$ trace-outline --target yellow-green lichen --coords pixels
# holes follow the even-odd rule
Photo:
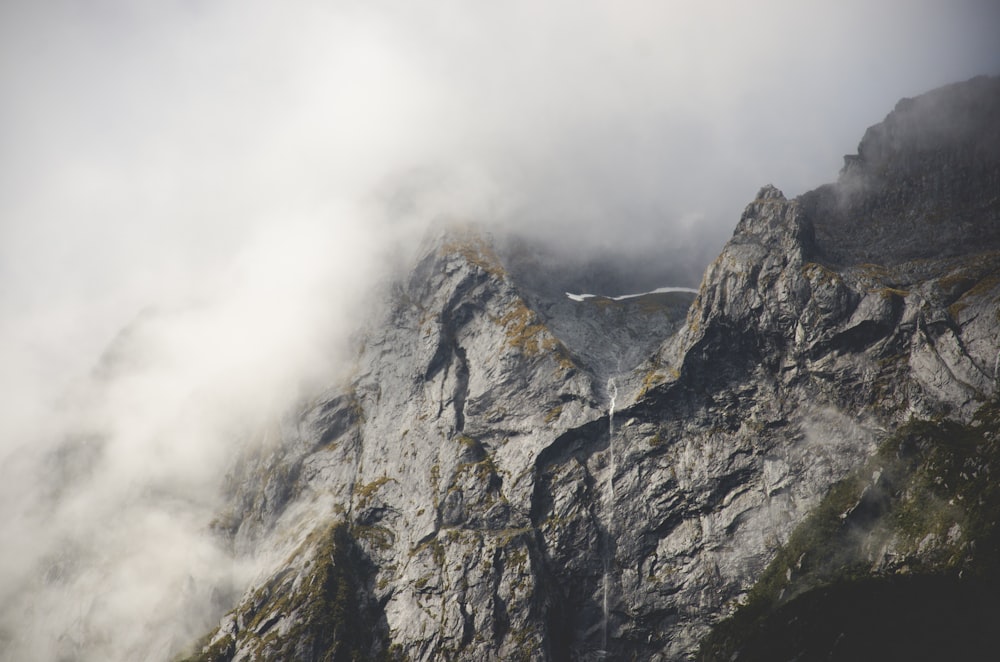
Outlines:
[[[551,351],[557,347],[557,341],[538,318],[535,312],[528,308],[524,302],[519,300],[500,318],[499,323],[505,330],[509,345],[520,350],[527,356],[535,356],[547,351]]]
[[[545,415],[544,420],[546,424],[550,424],[561,416],[563,409],[563,405],[560,404],[550,409]]]
[[[471,229],[466,229],[459,238],[445,243],[440,250],[441,255],[460,255],[470,264],[475,266],[492,275],[499,277],[504,276],[504,269],[500,260],[493,249],[488,245],[484,239]]]
[[[815,262],[807,262],[802,267],[802,273],[813,285],[839,286],[843,284],[841,275],[825,266]]]
[[[340,522],[313,531],[292,556],[296,558],[309,555],[300,575],[279,573],[233,611],[235,623],[241,624],[235,635],[227,633],[195,655],[185,658],[185,662],[225,662],[238,650],[248,659],[258,660],[281,659],[300,659],[305,650],[316,660],[357,659],[388,659],[387,633],[379,626],[378,605],[363,596],[362,589],[372,572],[372,567],[360,552],[345,523]]]
[[[377,491],[387,483],[391,481],[396,482],[393,478],[384,475],[366,484],[358,485],[355,488],[356,505],[359,510],[366,508]]]

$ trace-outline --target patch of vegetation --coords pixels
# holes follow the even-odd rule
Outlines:
[[[959,299],[949,306],[948,310],[951,317],[957,321],[961,312],[971,303],[971,300],[981,297],[1000,287],[1000,270],[981,279],[963,293]]]
[[[884,278],[888,277],[889,273],[888,269],[883,265],[872,263],[864,263],[858,266],[863,275],[873,278]]]
[[[431,486],[431,490],[433,505],[433,507],[436,511],[440,506],[440,464],[434,464],[430,469],[429,475]]]
[[[949,314],[953,320],[958,321],[961,313],[969,304],[963,300],[959,300],[949,306],[948,309]]]
[[[470,229],[462,233],[459,239],[445,243],[440,250],[441,255],[457,254],[461,256],[470,264],[478,267],[489,274],[499,277],[503,277],[505,272],[500,259],[486,241],[474,231]]]
[[[550,409],[546,414],[543,421],[547,424],[550,424],[561,416],[563,409],[563,405],[560,404]]]
[[[657,448],[662,446],[666,444],[667,440],[662,435],[660,431],[657,431],[655,435],[647,439],[647,443],[650,448]]]
[[[558,370],[562,375],[566,375],[575,369],[575,365],[568,350],[562,342],[556,340],[556,350],[554,356],[556,362],[558,366]]]
[[[506,554],[506,561],[507,567],[513,568],[519,572],[524,573],[528,567],[528,555],[527,550],[523,547],[509,548]]]
[[[965,591],[958,579],[1000,585],[1000,486],[994,478],[1000,470],[1000,406],[995,402],[982,407],[970,426],[951,421],[912,421],[885,442],[865,465],[835,485],[812,513],[795,530],[732,617],[718,624],[702,642],[699,660],[729,659],[739,652],[739,659],[784,659],[764,641],[762,632],[771,632],[772,643],[797,640],[788,616],[807,608],[817,615],[811,626],[818,641],[833,646],[821,631],[823,621],[835,622],[842,612],[841,596],[863,594],[906,609],[926,610],[936,598],[932,591],[914,603],[901,577],[938,585],[943,594]],[[891,550],[890,558],[880,558],[879,550]]]
[[[365,587],[374,574],[374,569],[352,537],[346,524],[339,522],[309,536],[295,556],[310,554],[303,576],[298,581],[287,573],[280,573],[236,610],[237,622],[244,625],[233,635],[228,633],[196,655],[185,658],[184,662],[229,662],[238,650],[249,653],[250,659],[271,660],[314,660],[318,662],[346,662],[350,660],[389,660],[388,635],[379,606],[367,593]]]
[[[197,642],[190,650],[198,652],[188,652],[175,659],[175,662],[230,662],[235,655],[235,638],[228,633],[218,639],[213,643],[211,642],[214,633],[210,633]]]
[[[385,551],[390,550],[395,541],[395,537],[391,530],[383,526],[377,525],[362,525],[356,524],[351,527],[351,533],[356,540],[363,540],[367,542],[370,548]]]
[[[506,651],[506,658],[512,662],[530,662],[538,657],[539,644],[536,633],[527,627],[510,631],[507,635],[507,638],[510,643],[510,647]]]
[[[465,448],[475,450],[481,450],[482,446],[479,441],[467,435],[462,434],[455,437],[456,441]]]
[[[953,290],[964,291],[975,285],[976,279],[963,271],[958,270],[943,277],[938,280],[938,284],[941,289],[947,292]]]
[[[544,528],[556,530],[567,526],[572,523],[581,519],[581,517],[575,513],[569,516],[559,516],[554,513],[550,513],[541,524],[541,528]]]
[[[807,262],[802,267],[802,273],[811,283],[835,286],[843,284],[842,278],[840,274],[816,262]]]
[[[875,290],[884,300],[890,300],[896,297],[903,298],[907,297],[910,294],[909,290],[890,287],[879,287]]]
[[[637,395],[637,399],[644,397],[651,389],[663,383],[668,379],[675,380],[679,379],[680,375],[680,371],[676,368],[671,367],[664,372],[661,371],[654,366],[647,371],[643,378],[642,384]]]
[[[449,492],[463,489],[462,485],[473,484],[475,492],[481,495],[482,500],[479,506],[487,508],[498,499],[503,499],[500,489],[502,484],[497,467],[492,457],[486,453],[480,460],[469,462],[464,462],[457,465]]]
[[[596,307],[603,310],[607,310],[621,305],[621,303],[609,297],[598,295],[584,299],[583,304]]]
[[[516,528],[508,528],[499,530],[495,532],[497,538],[501,547],[505,547],[527,535],[531,534],[535,530],[531,527],[518,527]]]
[[[369,502],[376,492],[383,486],[390,481],[397,482],[392,478],[384,475],[371,482],[363,485],[356,486],[354,491],[357,502],[357,507],[360,511],[366,508]]]
[[[436,565],[440,567],[444,566],[446,558],[444,545],[436,536],[418,544],[408,552],[411,557],[420,555],[425,552],[429,551]]]
[[[535,356],[543,352],[554,350],[557,346],[558,342],[548,331],[544,324],[539,320],[535,312],[528,308],[524,302],[519,300],[498,322],[506,331],[508,342],[511,346],[520,349],[526,356]]]

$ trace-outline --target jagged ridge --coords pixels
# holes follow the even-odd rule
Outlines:
[[[1000,256],[988,242],[958,240],[942,256],[901,250],[869,255],[870,241],[847,241],[851,226],[864,238],[890,234],[925,206],[927,196],[910,196],[919,183],[892,174],[909,153],[919,154],[917,170],[932,172],[938,150],[912,150],[883,137],[916,134],[872,129],[862,143],[863,167],[849,167],[838,184],[791,201],[767,186],[746,209],[731,240],[707,272],[683,328],[632,374],[621,375],[613,462],[602,373],[561,342],[484,242],[468,237],[434,242],[367,337],[354,380],[281,425],[282,443],[244,464],[232,481],[235,506],[227,527],[239,548],[251,549],[342,521],[374,575],[358,579],[387,639],[370,643],[372,656],[390,653],[403,659],[677,659],[691,656],[711,626],[736,608],[794,538],[794,531],[841,480],[851,477],[912,416],[966,423],[997,393],[996,363]],[[983,165],[961,191],[976,191],[975,205],[961,208],[954,236],[967,237],[969,219],[992,232],[998,219],[993,173],[998,155],[977,151],[967,158]],[[266,644],[230,618],[211,639],[202,659],[225,639],[248,642],[214,659],[249,660],[255,651],[282,660],[280,636]],[[295,631],[297,616],[274,600],[255,607],[277,634]],[[934,94],[983,98],[968,108],[995,108],[995,78]],[[302,553],[276,569],[294,585],[309,585],[315,576]],[[937,119],[920,99],[900,107],[914,127]],[[899,543],[884,552],[933,565],[931,552]],[[606,651],[602,615],[604,560],[612,559]],[[612,470],[617,499],[609,508],[602,492]],[[866,214],[887,199],[895,202],[883,221]],[[974,534],[964,527],[952,544],[970,550]],[[949,169],[967,154],[959,144],[940,166]],[[934,186],[948,188],[958,179],[941,175]],[[929,224],[912,225],[928,244]],[[870,174],[871,165],[884,162],[889,170]],[[252,602],[253,588],[235,612]]]

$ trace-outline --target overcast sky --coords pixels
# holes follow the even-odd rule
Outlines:
[[[365,286],[385,273],[385,253],[395,240],[412,241],[427,223],[439,217],[476,220],[499,232],[511,229],[591,253],[657,248],[665,260],[693,260],[682,285],[696,285],[701,262],[712,258],[759,187],[771,182],[791,197],[836,178],[844,154],[903,97],[980,74],[1000,74],[1000,3],[990,0],[690,1],[589,0],[265,2],[261,0],[8,0],[0,4],[0,469],[0,536],[20,542],[0,550],[0,599],[11,613],[27,613],[25,577],[68,539],[104,573],[96,586],[113,597],[95,607],[93,578],[70,578],[39,610],[62,604],[66,614],[32,622],[46,645],[118,622],[132,634],[103,632],[123,647],[88,653],[94,659],[129,659],[150,646],[134,625],[192,605],[170,602],[178,577],[220,581],[220,553],[199,536],[215,505],[209,495],[232,442],[222,413],[245,420],[288,392],[304,371],[323,372],[321,353],[363,319]],[[65,392],[139,310],[150,307],[185,311],[150,327],[151,360],[101,400],[98,415],[65,412]],[[32,493],[45,453],[80,426],[96,425],[108,440],[107,457],[70,497],[41,509]],[[198,504],[134,506],[135,486],[168,485]],[[112,556],[88,526],[87,511],[104,538],[147,541],[128,557]],[[185,630],[151,634],[158,641],[191,634]],[[134,589],[136,575],[161,583]],[[138,561],[157,558],[155,574]]]
[[[718,246],[758,187],[771,182],[792,196],[833,179],[867,126],[881,119],[899,98],[981,73],[1000,74],[999,10],[992,0],[688,2],[554,0],[501,2],[266,2],[250,0],[131,2],[54,0],[47,2],[4,2],[0,13],[0,293],[5,316],[76,297],[98,308],[138,304],[219,269],[264,233],[319,225],[336,235],[350,226],[369,228],[379,220],[376,199],[416,217],[451,215],[570,231],[575,241],[646,244],[673,235],[688,243],[690,227]]]

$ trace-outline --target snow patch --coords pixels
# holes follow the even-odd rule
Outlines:
[[[575,294],[567,292],[565,293],[568,298],[574,301],[581,302],[591,298],[601,298],[616,301],[620,301],[644,296],[652,294],[656,294],[682,292],[697,294],[698,290],[693,288],[668,286],[659,288],[649,292],[623,295],[612,297],[590,294]]]

